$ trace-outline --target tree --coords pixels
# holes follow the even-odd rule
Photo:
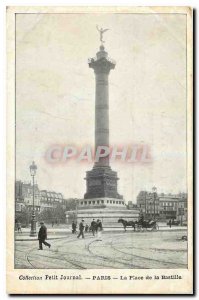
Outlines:
[[[30,213],[26,207],[20,212],[16,212],[16,219],[20,224],[21,222],[21,225],[26,227],[29,226],[31,219],[31,211]]]
[[[54,214],[52,209],[46,209],[42,211],[41,211],[38,216],[38,221],[43,221],[48,223],[52,222],[52,221],[54,218]]]
[[[66,218],[65,214],[65,210],[63,208],[61,204],[57,204],[57,206],[54,210],[54,215],[56,219],[57,220],[59,221],[57,222],[65,223],[65,218]]]

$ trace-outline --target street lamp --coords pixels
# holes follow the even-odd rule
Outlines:
[[[156,196],[157,188],[154,186],[152,189],[153,193],[153,197],[154,207],[154,221],[155,219],[155,204]]]
[[[32,237],[36,236],[37,232],[36,234],[36,226],[35,213],[34,198],[35,194],[34,196],[34,176],[36,176],[36,173],[37,167],[34,161],[33,161],[30,167],[30,173],[32,177],[33,183],[33,207],[32,214],[31,223],[31,227],[30,236],[34,236]]]
[[[76,217],[76,221],[77,223],[78,215],[78,199],[75,198],[75,205]]]

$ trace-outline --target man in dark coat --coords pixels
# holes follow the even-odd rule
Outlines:
[[[73,234],[76,233],[76,228],[77,226],[75,222],[73,220],[72,225],[72,232]]]
[[[43,250],[42,244],[43,244],[49,247],[50,249],[51,245],[45,241],[47,238],[47,230],[46,226],[45,226],[43,221],[39,223],[41,224],[41,226],[38,234],[39,246],[39,250]]]
[[[102,225],[102,223],[98,218],[97,223],[97,237],[101,239],[101,236],[103,228]]]
[[[91,223],[91,228],[93,235],[94,237],[95,235],[96,230],[97,232],[97,222],[96,224],[95,219],[93,219],[93,221]]]
[[[97,231],[102,231],[103,227],[102,229],[102,223],[98,218],[97,223]]]
[[[78,236],[77,237],[78,239],[81,235],[83,239],[84,237],[84,226],[85,228],[84,224],[84,220],[82,220],[79,225],[79,229],[80,231]]]
[[[171,229],[172,222],[171,218],[169,221],[169,225]]]

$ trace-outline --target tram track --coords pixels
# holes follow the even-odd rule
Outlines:
[[[110,243],[111,248],[115,249],[114,250],[126,255],[131,255],[129,256],[135,257],[142,260],[154,262],[166,264],[171,265],[175,265],[176,267],[183,266],[185,269],[186,267],[186,265],[181,263],[176,263],[168,261],[153,259],[154,258],[149,258],[142,256],[134,254],[128,253],[119,249],[117,249],[117,248],[113,246],[113,242]],[[131,248],[134,249],[138,249],[140,248],[134,247]],[[141,247],[140,249],[142,249]]]
[[[132,269],[133,268],[137,268],[140,269],[140,267],[133,264],[127,260],[123,258],[122,259],[123,261],[117,259],[113,259],[113,258],[101,255],[98,255],[94,253],[93,252],[90,248],[91,244],[95,243],[96,242],[98,241],[97,240],[93,241],[89,243],[87,248],[90,254],[91,254],[95,257],[100,258],[104,260],[107,260],[112,262],[122,264],[120,265],[128,266],[128,269],[130,265]],[[115,266],[112,268],[116,269],[120,269],[115,267]],[[124,260],[129,262],[128,263],[124,262]]]
[[[70,252],[63,252],[54,250],[50,250],[51,253],[60,254],[62,254],[58,256],[42,255],[40,253],[39,258],[39,260],[40,259],[44,260],[45,258],[48,259],[61,261],[62,263],[65,262],[72,266],[77,268],[78,269],[89,269],[86,267],[79,263],[82,263],[77,260],[78,259],[72,260],[74,259],[66,259],[65,256],[70,255],[83,256],[84,262],[85,264],[94,266],[101,267],[101,264],[86,262],[85,263],[85,258],[90,259],[90,257],[89,256],[85,257],[85,254],[81,255],[80,253]],[[28,249],[30,250],[26,252],[25,256],[26,260],[31,267],[31,268],[38,269],[32,261],[36,259],[38,259],[38,257],[37,254],[33,254],[33,252],[37,249]],[[59,242],[59,246],[62,247],[63,247],[66,242],[67,241],[61,241],[61,246]],[[69,242],[79,241],[80,240],[72,239]],[[69,269],[71,267],[69,267],[65,269]]]
[[[31,255],[33,251],[37,250],[37,248],[31,249],[33,248],[29,248],[28,251],[25,252],[25,259],[32,268],[37,269],[38,269],[32,262]],[[84,267],[80,265],[75,262],[68,260],[65,258],[64,257],[64,261],[80,269],[85,269]],[[47,255],[44,255],[46,256],[40,254],[40,258],[42,256],[44,258],[49,258],[54,260],[58,260],[63,262],[63,256],[61,257],[55,257]],[[77,241],[76,239],[72,239],[67,242],[72,242]],[[66,242],[66,240],[63,241],[63,238],[60,238],[62,244]],[[57,251],[50,250],[52,251],[50,252],[57,253]],[[20,250],[16,250],[16,251],[23,252],[25,251]],[[69,238],[67,237],[66,237],[67,239]]]
[[[40,258],[44,259],[45,258],[53,260],[57,260],[63,262],[61,263],[65,262],[69,264],[70,265],[74,266],[79,269],[87,269],[81,265],[77,263],[77,259],[75,263],[74,260],[70,260],[65,258],[64,256],[63,258],[63,255],[58,257],[47,255],[40,255]],[[38,269],[35,265],[31,264],[33,263],[30,261],[34,259],[32,258],[31,260],[30,256],[31,255],[30,252],[26,255],[27,260],[32,267]],[[58,252],[54,251],[50,250],[52,251],[51,252],[56,253]],[[35,256],[38,258],[36,255]]]
[[[117,248],[117,241],[114,245],[115,240],[118,240],[124,234],[118,234],[114,236],[114,241],[107,240],[104,235],[103,243],[98,243],[101,241],[88,235],[85,240],[79,239],[75,236],[68,236],[57,239],[52,248],[48,251],[36,251],[37,248],[28,247],[28,249],[15,249],[21,253],[19,254],[21,262],[24,256],[27,268],[38,269],[58,269],[56,268],[65,269],[90,269],[94,268],[127,269],[147,269],[154,268],[152,269],[169,268],[187,268],[186,264],[162,260],[144,256],[137,254],[129,253]],[[147,249],[140,247],[130,247],[131,249],[140,250],[163,251],[165,250],[152,248]],[[176,250],[168,249],[164,249],[171,252]],[[181,252],[185,252],[182,248]],[[24,255],[20,254],[24,252]]]

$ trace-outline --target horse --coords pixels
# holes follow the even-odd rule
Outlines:
[[[127,221],[121,218],[118,220],[118,223],[122,223],[124,228],[125,233],[126,231],[126,227],[130,227],[134,228],[134,232],[135,231],[137,222],[135,221],[136,222],[132,221]]]
[[[139,221],[137,222],[138,228],[147,229],[149,228],[153,230],[158,230],[159,228],[159,227],[156,221],[153,220],[149,221],[141,220],[143,221]]]

